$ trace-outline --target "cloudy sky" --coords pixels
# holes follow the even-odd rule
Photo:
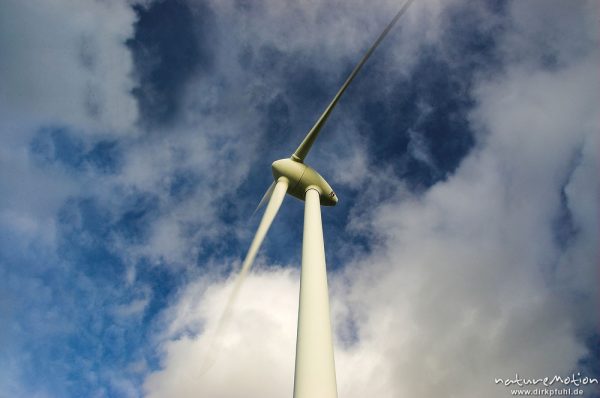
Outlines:
[[[249,217],[271,180],[270,162],[288,157],[401,2],[352,0],[2,0],[0,10],[0,397],[277,397],[292,396],[303,206],[296,198],[286,198],[225,330],[215,339],[213,333],[259,219]],[[582,375],[600,377],[597,138],[600,118],[599,2],[579,0],[417,0],[374,54],[340,102],[306,161],[329,180],[341,200],[337,207],[323,209],[339,397],[509,397],[510,389],[494,384],[494,378]],[[586,397],[600,396],[588,387]]]

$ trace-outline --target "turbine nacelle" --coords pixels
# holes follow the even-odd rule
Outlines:
[[[338,198],[331,187],[323,177],[311,167],[303,163],[290,159],[281,159],[273,162],[272,167],[273,176],[276,181],[281,177],[285,177],[289,182],[287,193],[303,201],[304,201],[306,192],[310,187],[314,187],[319,192],[320,200],[320,204],[324,206],[334,206],[338,203]]]

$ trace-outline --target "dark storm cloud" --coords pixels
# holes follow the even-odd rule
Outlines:
[[[209,36],[210,28],[213,17],[212,12],[208,6],[200,2],[196,3],[193,10],[186,2],[179,0],[167,1],[162,0],[153,2],[149,6],[135,5],[134,9],[138,17],[135,27],[135,35],[127,43],[133,54],[135,67],[139,82],[133,92],[139,103],[142,125],[155,123],[159,125],[172,122],[177,115],[187,83],[194,77],[199,70],[209,70],[212,64],[211,40]]]

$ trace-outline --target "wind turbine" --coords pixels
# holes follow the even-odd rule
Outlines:
[[[230,309],[265,237],[287,193],[305,202],[299,307],[294,384],[294,398],[337,398],[337,392],[329,304],[323,233],[320,206],[335,206],[339,199],[329,184],[319,173],[304,162],[321,129],[342,95],[375,49],[414,0],[407,0],[355,67],[327,107],[290,158],[277,160],[272,164],[273,182],[258,205],[257,210],[268,202],[229,299],[224,316],[220,320],[217,330],[221,328],[225,318],[229,315]]]

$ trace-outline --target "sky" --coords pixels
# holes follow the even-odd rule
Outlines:
[[[292,153],[357,62],[402,2],[351,0],[3,0],[0,9],[0,397],[279,397],[292,395],[303,216],[303,202],[287,196],[240,294],[228,325],[215,340],[214,331],[260,217],[250,217],[272,179],[270,163]],[[328,179],[340,199],[338,206],[322,208],[339,397],[509,397],[511,388],[496,384],[494,378],[571,376],[600,377],[598,221],[598,128],[600,120],[599,2],[579,0],[416,0],[363,68],[330,117],[306,161]],[[597,387],[585,386],[585,397],[600,397]],[[215,350],[215,360],[208,369],[203,365]]]

